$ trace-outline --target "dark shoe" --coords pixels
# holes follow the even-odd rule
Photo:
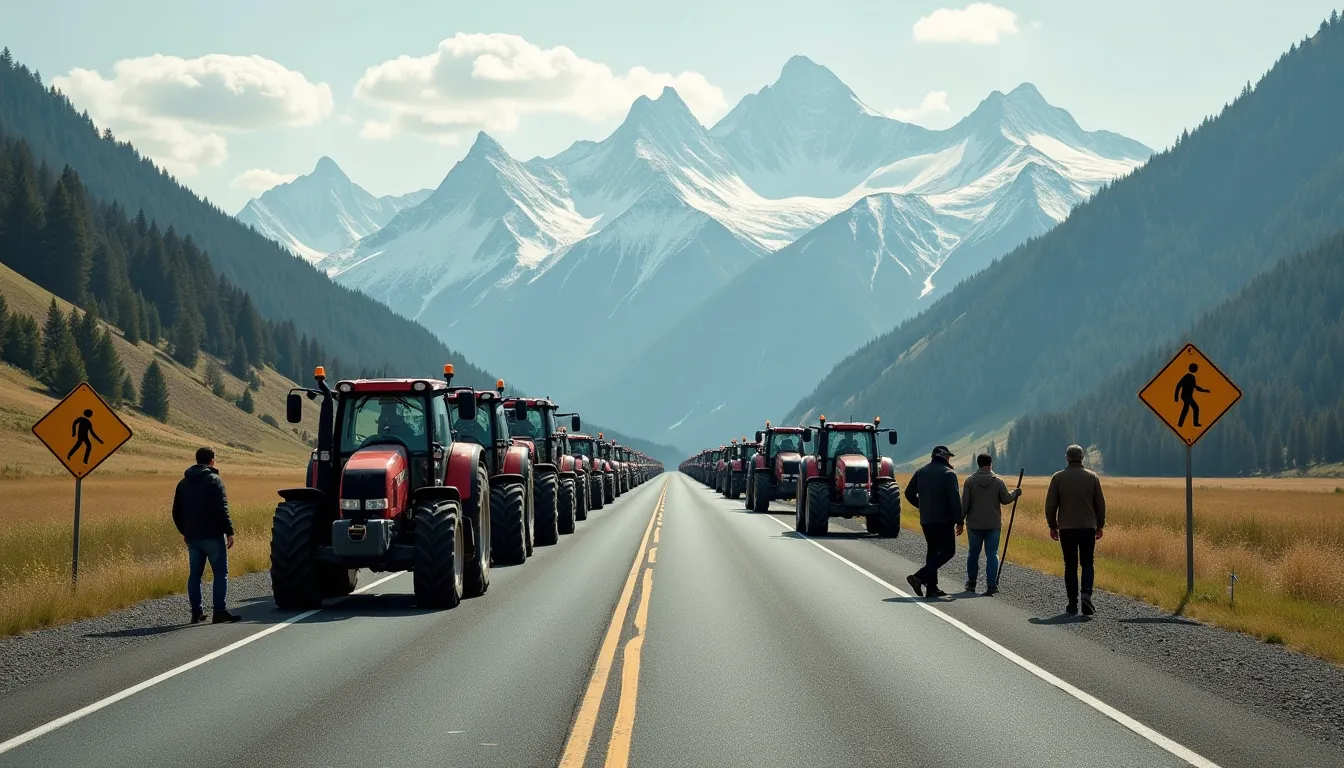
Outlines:
[[[1081,607],[1083,615],[1091,616],[1095,614],[1094,606],[1090,595],[1084,594],[1081,599]]]
[[[194,624],[200,623],[205,621],[206,617],[204,613],[199,611],[194,611],[191,618],[191,623]]]
[[[940,598],[949,594],[934,586],[927,589],[927,597],[932,598]]]
[[[216,624],[225,623],[235,623],[241,621],[241,616],[224,611],[214,612],[212,623]]]
[[[1076,615],[1078,611],[1078,607],[1076,601],[1070,601],[1067,606],[1066,613],[1070,615]]]
[[[917,575],[911,575],[905,578],[917,596],[924,596],[923,585],[922,581],[918,577]]]
[[[998,593],[998,589],[996,585],[990,585],[983,594],[986,596],[992,596]]]
[[[976,586],[977,586],[975,581],[967,581],[964,586],[966,592],[974,593],[976,590]]]

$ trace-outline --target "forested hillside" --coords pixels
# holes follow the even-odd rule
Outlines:
[[[1242,293],[1202,318],[1183,336],[1159,346],[1067,411],[1025,418],[1013,427],[1007,447],[1008,466],[1025,466],[1029,472],[1044,472],[1059,465],[1063,447],[1073,441],[1097,448],[1107,473],[1148,476],[1177,475],[1184,473],[1183,444],[1138,401],[1136,394],[1186,341],[1195,343],[1244,391],[1243,399],[1194,447],[1194,472],[1202,476],[1270,474],[1287,470],[1304,471],[1316,464],[1344,462],[1344,253],[1344,235],[1337,235],[1318,247],[1283,262],[1248,286]]]
[[[1171,337],[1286,256],[1312,247],[1344,224],[1344,89],[1339,87],[1344,65],[1344,25],[1334,20],[1284,55],[1254,89],[1248,85],[1234,102],[1136,172],[1103,190],[1054,230],[1020,248],[962,284],[926,312],[872,342],[842,363],[788,415],[791,422],[830,412],[877,413],[902,430],[902,444],[912,453],[998,428],[1023,413],[1065,409],[1160,341]]]

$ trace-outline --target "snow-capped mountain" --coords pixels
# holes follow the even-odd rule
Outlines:
[[[635,101],[623,123],[603,141],[579,141],[557,156],[519,162],[484,133],[424,202],[397,214],[382,230],[327,256],[318,264],[341,283],[358,288],[417,320],[486,366],[510,368],[524,387],[546,382],[551,394],[607,404],[636,388],[619,420],[623,427],[694,446],[688,412],[713,413],[724,384],[757,376],[769,388],[750,397],[785,408],[829,366],[1024,240],[1051,228],[1106,181],[1144,163],[1151,150],[1116,134],[1083,131],[1066,111],[1049,105],[1031,84],[991,95],[954,127],[935,132],[888,118],[867,106],[829,70],[803,57],[794,57],[774,84],[746,97],[712,129],[701,125],[673,89]],[[757,345],[726,353],[744,335],[729,334],[712,376],[689,376],[686,355],[718,345],[719,330],[746,332],[785,313],[819,334],[805,374],[769,361],[796,361],[800,338],[778,338],[779,349],[763,353]]]
[[[428,197],[431,190],[422,190],[404,195],[375,197],[350,180],[332,158],[323,156],[311,173],[275,187],[248,202],[236,216],[239,221],[252,226],[261,234],[281,244],[295,254],[312,262],[378,231],[399,211],[418,205]]]

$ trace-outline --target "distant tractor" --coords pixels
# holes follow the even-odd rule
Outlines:
[[[500,565],[519,565],[532,555],[535,541],[535,511],[533,489],[533,470],[529,445],[512,440],[503,403],[504,381],[499,379],[495,391],[449,386],[449,393],[457,404],[451,427],[455,440],[481,446],[489,473],[493,563]]]
[[[606,497],[604,491],[606,472],[606,461],[599,456],[597,440],[588,434],[569,434],[570,449],[576,457],[580,458],[579,470],[580,476],[584,481],[588,510],[595,510],[604,508]]]
[[[612,442],[604,440],[604,433],[599,432],[595,447],[602,462],[603,482],[603,493],[604,503],[611,504],[621,493],[618,483],[619,466],[612,456]]]
[[[309,462],[306,487],[283,489],[273,520],[271,544],[271,583],[276,606],[287,611],[319,607],[323,598],[352,593],[359,568],[382,572],[412,571],[415,600],[424,608],[453,608],[464,598],[483,594],[489,586],[491,543],[488,458],[480,445],[454,440],[449,427],[450,391],[445,381],[414,379],[348,380],[329,387],[323,367],[315,370],[315,389],[296,388],[287,395],[287,421],[301,422],[304,398],[320,401],[317,443]],[[451,378],[452,365],[444,373]]]
[[[758,513],[767,513],[771,500],[792,499],[796,495],[801,468],[804,429],[800,427],[775,427],[767,420],[766,429],[756,432],[756,438],[761,447],[752,458],[746,485],[746,507]]]
[[[819,426],[802,430],[802,441],[811,445],[810,453],[803,457],[795,500],[795,529],[811,536],[826,535],[830,517],[852,518],[865,517],[867,532],[884,537],[897,537],[900,530],[901,502],[892,459],[881,456],[877,448],[877,434],[887,432],[889,444],[897,444],[897,432],[880,428],[880,418],[871,423],[828,423],[822,415]]]
[[[746,491],[747,481],[747,474],[751,466],[752,460],[759,448],[759,442],[749,442],[744,435],[730,451],[726,464],[726,470],[725,475],[721,481],[721,492],[727,499],[737,499]]]
[[[573,533],[575,529],[577,478],[575,457],[567,453],[568,442],[558,423],[561,418],[568,416],[575,431],[581,426],[578,414],[559,414],[557,405],[547,398],[506,398],[503,403],[510,435],[515,442],[524,444],[530,448],[533,473],[533,490],[535,522],[535,542],[539,547],[557,544],[560,535]]]

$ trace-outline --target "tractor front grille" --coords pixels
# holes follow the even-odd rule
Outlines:
[[[865,466],[855,466],[851,465],[846,467],[844,480],[848,484],[858,483],[863,484],[868,481],[868,468]]]
[[[786,475],[794,475],[798,474],[799,470],[800,461],[796,459],[782,460],[782,473]]]

